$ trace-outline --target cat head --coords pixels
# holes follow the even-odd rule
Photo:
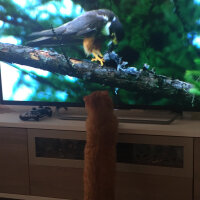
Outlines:
[[[113,109],[113,103],[111,97],[109,95],[108,91],[95,91],[89,95],[84,97],[84,100],[86,108],[88,112],[93,111],[97,111],[101,112],[114,110]]]

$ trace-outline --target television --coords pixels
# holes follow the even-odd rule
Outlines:
[[[118,45],[112,49],[118,60],[122,65],[118,67],[110,69],[110,73],[114,73],[119,80],[118,84],[115,85],[109,75],[106,81],[102,81],[70,75],[49,72],[29,65],[21,65],[20,62],[9,62],[0,56],[0,81],[1,104],[26,105],[42,105],[71,107],[76,106],[84,106],[83,97],[97,90],[108,90],[112,98],[116,108],[164,109],[181,111],[185,110],[194,111],[200,111],[200,28],[200,0],[162,1],[136,1],[130,0],[116,1],[112,0],[108,1],[96,1],[92,2],[88,0],[80,1],[72,0],[52,1],[30,0],[18,1],[14,0],[12,1],[6,1],[0,5],[0,14],[4,15],[0,22],[1,33],[0,42],[26,46],[30,38],[28,37],[31,33],[44,30],[49,29],[53,32],[55,28],[80,16],[91,10],[105,8],[113,11],[119,19],[123,27],[125,35]],[[35,47],[47,51],[54,51],[60,54],[65,54],[71,58],[83,61],[90,63],[92,57],[88,57],[84,54],[82,43],[52,46]],[[104,42],[102,49],[104,55],[107,53],[109,48],[108,43]],[[103,71],[106,66],[99,66],[99,70]],[[124,82],[120,85],[120,77]],[[130,88],[128,82],[131,81]]]

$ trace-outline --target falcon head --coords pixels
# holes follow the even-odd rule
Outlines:
[[[118,43],[118,41],[122,40],[124,36],[124,32],[123,27],[117,16],[111,11],[106,9],[101,9],[98,11],[102,11],[103,14],[105,19],[106,23],[102,30],[102,34],[110,37],[114,45],[117,45]]]
[[[124,36],[124,31],[122,25],[119,20],[115,17],[114,17],[109,28],[110,30],[110,34],[113,44],[117,45],[118,43],[118,41],[122,40]]]

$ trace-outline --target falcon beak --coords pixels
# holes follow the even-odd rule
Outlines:
[[[118,44],[118,41],[115,33],[111,33],[113,34],[111,35],[113,44],[116,45]]]

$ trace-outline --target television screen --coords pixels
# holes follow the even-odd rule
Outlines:
[[[1,95],[3,104],[13,104],[83,106],[83,97],[97,90],[108,90],[116,107],[127,108],[155,108],[185,110],[200,110],[200,0],[166,0],[148,1],[123,0],[97,1],[85,0],[81,1],[73,0],[64,0],[60,1],[52,0],[25,0],[21,1],[11,0],[1,2],[0,9],[0,15],[3,16],[0,21],[0,42],[13,44],[17,46],[21,45],[46,51],[56,52],[79,62],[83,62],[85,71],[81,73],[81,68],[76,62],[72,63],[74,72],[64,73],[43,70],[38,61],[38,66],[30,64],[23,65],[23,55],[17,53],[18,59],[13,56],[6,56],[0,49],[1,83]],[[94,50],[90,50],[86,45],[93,40]],[[104,57],[96,50],[100,47]],[[31,59],[38,60],[34,54]],[[104,8],[109,10],[98,10]],[[14,52],[15,46],[12,46]]]

